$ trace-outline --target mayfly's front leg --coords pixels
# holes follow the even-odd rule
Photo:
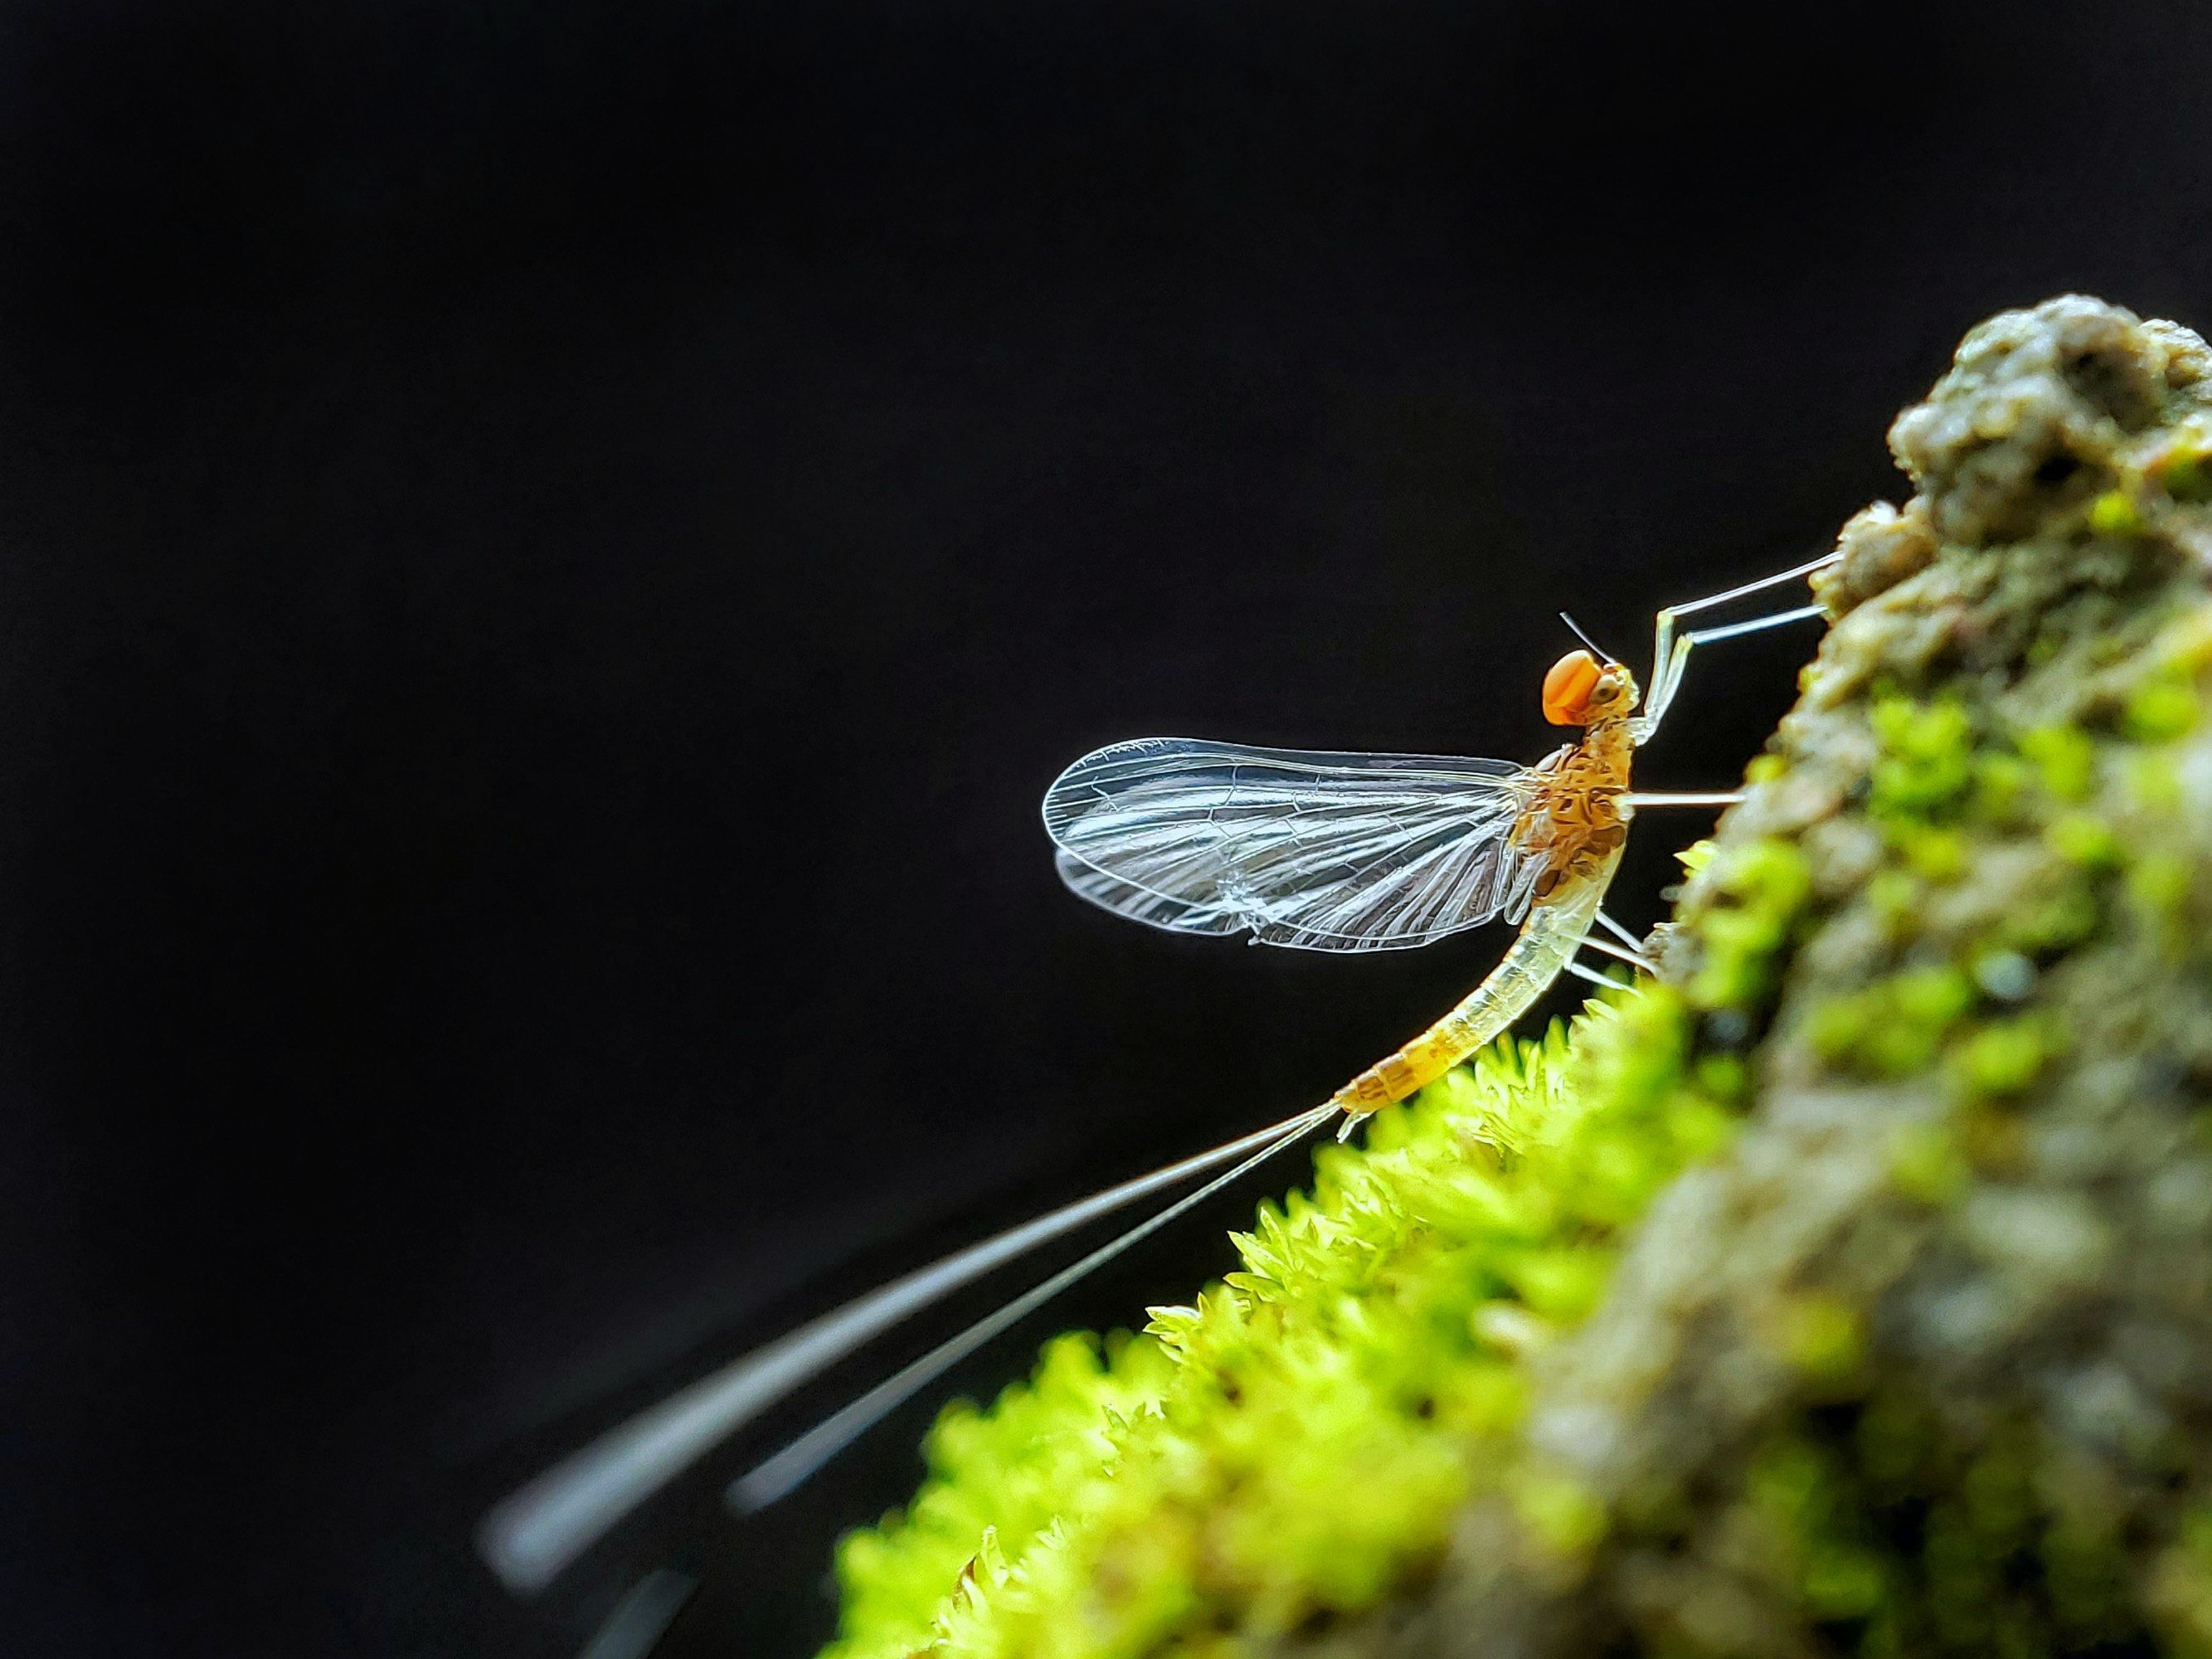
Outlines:
[[[1679,686],[1690,651],[1695,645],[1745,635],[1821,614],[1821,606],[1811,605],[1729,624],[1675,635],[1679,618],[1734,601],[1778,585],[1807,577],[1833,562],[1841,554],[1832,552],[1796,567],[1713,595],[1662,610],[1656,619],[1652,672],[1642,714],[1638,719],[1636,738],[1640,744],[1656,730]]]
[[[1566,972],[1593,984],[1616,990],[1626,990],[1633,988],[1632,983],[1612,974],[1590,968],[1577,960],[1566,964]]]
[[[1726,806],[1740,803],[1746,796],[1743,789],[1682,793],[1626,791],[1616,799],[1628,808]]]

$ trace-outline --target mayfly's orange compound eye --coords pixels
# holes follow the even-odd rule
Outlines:
[[[1589,699],[1601,677],[1601,669],[1589,650],[1578,650],[1560,658],[1547,673],[1542,688],[1542,711],[1548,722],[1566,726],[1587,723]]]

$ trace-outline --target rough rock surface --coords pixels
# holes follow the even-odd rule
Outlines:
[[[908,1507],[844,1540],[842,1659],[1161,1659],[1175,1656],[1790,1656],[2212,1652],[2212,356],[2188,331],[2072,296],[1985,323],[1892,438],[1917,493],[1853,518],[1817,587],[1835,623],[1738,805],[1700,849],[1649,977],[1537,1039],[1498,1044],[1316,1159],[1313,1182],[1236,1238],[1243,1267],[1132,1339],[1062,1338],[992,1406],[948,1407],[927,1442],[930,1476]]]
[[[1952,369],[1890,434],[1916,494],[1852,519],[1821,595],[1838,619],[1662,944],[1666,977],[1684,993],[1693,1057],[1739,1054],[1750,1067],[1746,1122],[1725,1151],[1673,1182],[1634,1231],[1604,1301],[1582,1327],[1535,1357],[1526,1426],[1462,1513],[1432,1580],[1381,1610],[1276,1643],[1275,1651],[1320,1656],[2112,1652],[2212,1650],[2212,355],[2189,331],[2074,295],[1991,319],[1968,336]],[[1781,915],[1779,945],[1747,955],[1735,943],[1756,903]],[[1752,902],[1740,872],[1754,854],[1791,874]],[[1534,1486],[1574,1494],[1574,1526],[1526,1499]]]

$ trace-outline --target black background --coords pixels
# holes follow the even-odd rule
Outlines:
[[[1351,962],[1164,939],[1088,910],[1058,890],[1034,811],[1042,785],[1083,749],[1146,732],[1534,757],[1556,740],[1534,707],[1561,604],[1640,665],[1651,611],[1817,552],[1850,511],[1898,488],[1880,438],[1976,319],[2068,289],[2212,324],[2212,21],[2195,4],[1780,7],[1147,3],[129,5],[71,0],[9,13],[0,61],[0,1646],[11,1655],[571,1654],[639,1571],[673,1559],[704,1578],[665,1651],[802,1655],[827,1629],[830,1542],[911,1489],[921,1401],[763,1522],[720,1516],[715,1482],[842,1395],[827,1388],[746,1440],[535,1604],[498,1592],[466,1543],[487,1503],[598,1428],[836,1300],[1025,1213],[1314,1101],[1461,993],[1501,941]],[[1786,701],[1802,636],[1715,649],[1641,774],[1652,787],[1726,783]],[[1124,1322],[1225,1267],[1219,1232],[1279,1174],[1066,1300],[1063,1322]],[[1644,829],[1617,908],[1647,921],[1688,821]],[[1050,1320],[963,1368],[970,1390],[1014,1375]]]

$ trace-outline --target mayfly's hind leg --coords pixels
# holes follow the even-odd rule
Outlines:
[[[1579,962],[1571,962],[1566,965],[1568,972],[1593,984],[1617,990],[1626,990],[1633,988],[1630,981],[1586,966]]]
[[[1676,635],[1676,624],[1681,617],[1726,604],[1773,586],[1807,577],[1834,562],[1840,554],[1832,552],[1791,568],[1723,592],[1662,610],[1656,615],[1650,684],[1646,687],[1644,712],[1639,718],[1638,740],[1645,741],[1656,728],[1679,687],[1689,653],[1695,645],[1745,635],[1822,614],[1820,605],[1810,605],[1744,621]]]

